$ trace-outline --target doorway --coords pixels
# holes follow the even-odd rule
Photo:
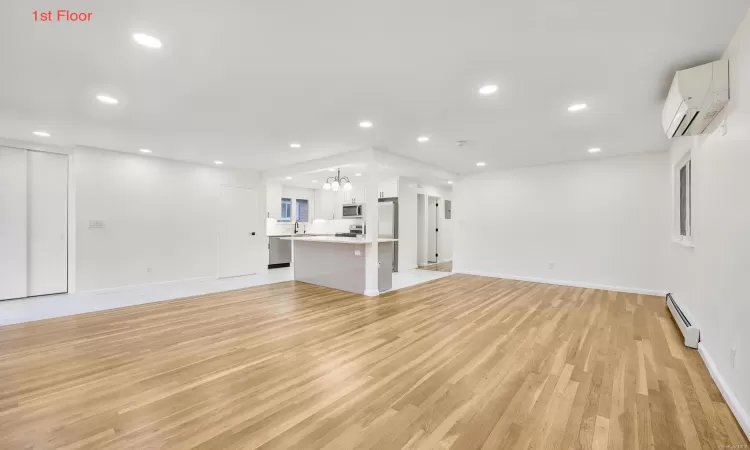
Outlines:
[[[417,194],[417,266],[423,266],[427,264],[427,237],[426,232],[427,228],[426,219],[426,196],[423,194]]]
[[[427,239],[427,261],[430,263],[437,263],[439,254],[438,243],[438,235],[439,231],[438,224],[438,214],[439,198],[437,197],[429,196],[427,200],[427,233],[426,231]]]
[[[257,233],[258,227],[257,207],[258,203],[257,193],[254,189],[229,186],[221,186],[220,197],[220,218],[218,238],[218,278],[237,277],[256,273],[257,266],[256,262],[260,254],[260,240],[262,236]]]

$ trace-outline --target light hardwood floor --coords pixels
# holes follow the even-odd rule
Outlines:
[[[373,298],[291,282],[0,328],[0,447],[5,448],[305,448],[311,448],[596,449],[717,449],[748,444],[696,352],[685,348],[661,298],[460,275],[456,275]]]
[[[418,269],[423,270],[427,270],[443,272],[452,272],[452,262],[447,262],[443,263],[440,263],[423,266],[418,267]]]

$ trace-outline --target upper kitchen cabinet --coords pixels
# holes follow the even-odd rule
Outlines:
[[[378,198],[385,198],[398,197],[398,181],[396,177],[394,179],[381,182],[379,186]]]
[[[317,219],[332,220],[340,217],[341,211],[341,204],[338,198],[338,194],[335,192],[317,189],[314,192],[314,218]],[[338,217],[337,214],[337,209],[338,211]]]
[[[275,183],[267,183],[266,187],[267,191],[267,200],[266,204],[267,212],[267,217],[269,217],[278,220],[281,218],[281,211],[282,185]]]
[[[343,191],[343,199],[342,203],[346,204],[357,203],[365,203],[365,191],[363,183],[352,183],[352,191]]]

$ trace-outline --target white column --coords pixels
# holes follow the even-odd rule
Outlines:
[[[366,286],[365,295],[371,296],[375,296],[379,295],[378,282],[378,270],[379,266],[378,257],[378,229],[379,215],[378,200],[379,174],[376,166],[373,162],[368,165],[364,178],[365,188],[365,214],[366,240],[372,243],[367,245],[366,258]]]

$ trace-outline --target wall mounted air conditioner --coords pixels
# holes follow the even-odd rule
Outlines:
[[[669,138],[702,134],[726,105],[729,99],[729,63],[727,59],[714,62],[676,72],[662,112],[662,124],[665,132]]]

